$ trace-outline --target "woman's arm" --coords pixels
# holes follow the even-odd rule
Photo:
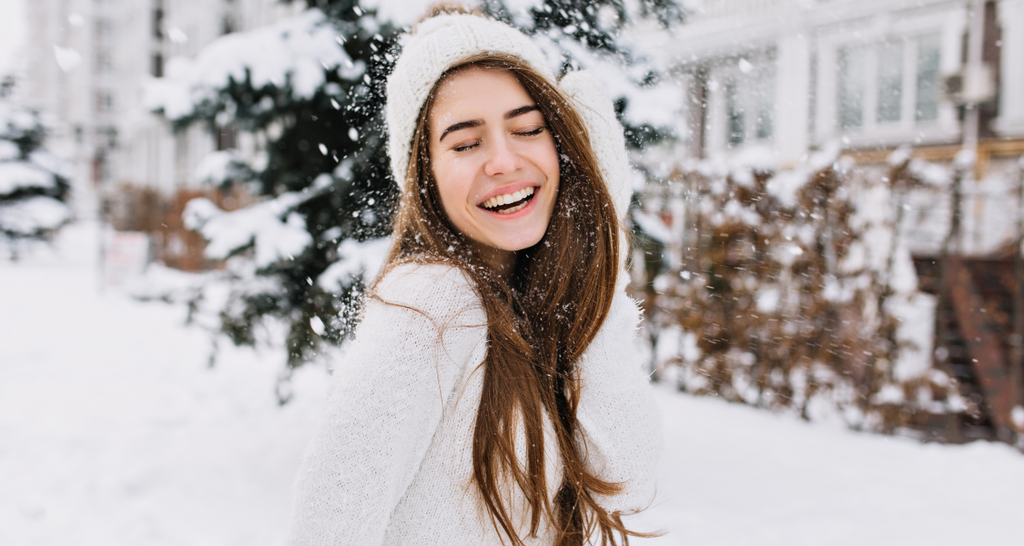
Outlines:
[[[654,400],[646,373],[642,369],[641,356],[635,345],[639,315],[636,304],[620,291],[614,298],[607,319],[579,363],[581,391],[577,416],[582,432],[587,467],[603,480],[623,483],[621,494],[598,499],[608,511],[633,512],[647,507],[654,498],[656,471],[662,448],[662,426],[660,413]]]
[[[474,291],[460,271],[446,266],[406,265],[394,269],[378,287],[379,300],[373,297],[366,304],[364,316],[343,361],[334,373],[324,418],[300,468],[289,544],[295,546],[339,544],[381,545],[391,514],[415,475],[442,417],[447,399],[456,392],[466,371],[482,360],[486,344],[485,316]]]

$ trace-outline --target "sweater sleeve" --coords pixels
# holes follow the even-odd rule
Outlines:
[[[577,415],[582,434],[587,467],[603,480],[621,483],[623,488],[619,495],[602,496],[597,499],[606,510],[631,513],[648,507],[654,498],[656,472],[662,449],[662,428],[661,417],[645,372],[642,368],[641,356],[635,347],[639,315],[635,303],[621,291],[615,297],[605,323],[578,363],[581,392]]]
[[[471,286],[459,269],[436,265],[402,265],[391,271],[378,287],[378,298],[369,299],[354,338],[333,376],[327,406],[318,431],[307,451],[296,484],[295,502],[288,544],[294,546],[353,544],[368,546],[382,544],[391,514],[411,482],[438,427],[448,398],[457,392],[462,378],[482,359],[486,344],[485,315]]]

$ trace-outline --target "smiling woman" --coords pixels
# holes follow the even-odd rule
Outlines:
[[[540,50],[526,36],[503,24],[470,14],[448,13],[425,20],[408,37],[388,83],[388,118],[392,172],[403,189],[391,254],[366,303],[363,318],[344,360],[335,371],[333,393],[321,431],[309,449],[298,484],[291,544],[477,544],[552,545],[613,544],[641,534],[627,527],[622,519],[652,502],[654,470],[660,449],[660,424],[633,341],[639,314],[620,283],[620,219],[627,201],[623,140],[610,103],[589,76],[574,72],[557,83]]]
[[[559,167],[556,146],[544,117],[532,98],[512,74],[504,70],[485,69],[475,64],[468,64],[450,73],[438,86],[429,113],[429,135],[429,153],[434,179],[446,214],[453,225],[497,272],[510,273],[514,265],[516,252],[537,244],[546,232],[558,193]]]

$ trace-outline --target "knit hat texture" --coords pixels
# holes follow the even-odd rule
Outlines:
[[[630,174],[622,127],[617,121],[612,104],[602,86],[586,70],[570,73],[557,82],[544,54],[532,40],[521,32],[501,22],[472,14],[448,14],[432,17],[422,22],[403,40],[402,51],[387,82],[386,121],[389,133],[389,151],[392,173],[400,187],[406,177],[409,165],[412,141],[422,107],[434,85],[447,70],[474,56],[485,53],[505,53],[519,58],[560,88],[574,103],[574,107],[586,123],[592,147],[620,217],[624,216],[630,197],[629,179]]]

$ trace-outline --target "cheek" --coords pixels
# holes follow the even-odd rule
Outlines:
[[[544,147],[540,154],[538,154],[538,165],[548,178],[551,181],[555,182],[556,190],[560,171],[560,165],[557,151],[553,143],[548,144],[550,145]]]
[[[468,200],[469,191],[472,178],[467,176],[465,163],[460,157],[447,161],[440,161],[434,164],[433,168],[434,176],[442,204],[451,218],[453,212],[463,210]]]

